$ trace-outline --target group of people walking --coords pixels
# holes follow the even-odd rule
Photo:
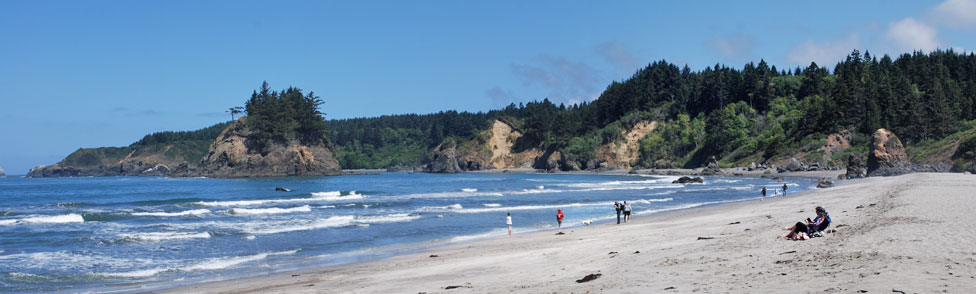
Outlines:
[[[623,214],[624,220],[625,223],[630,221],[631,217],[632,209],[631,205],[625,201],[623,203],[617,202],[614,203],[614,207],[616,211],[617,219],[617,223],[620,224],[621,220],[621,214]],[[558,234],[562,234],[561,227],[562,222],[565,217],[561,209],[557,209],[556,217]],[[511,236],[512,234],[512,219],[510,211],[506,218],[506,224],[508,228],[508,235]]]

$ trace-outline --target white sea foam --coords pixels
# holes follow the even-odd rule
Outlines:
[[[179,271],[184,272],[202,270],[216,270],[229,268],[238,265],[264,259],[270,256],[285,255],[291,255],[296,254],[299,250],[292,250],[290,251],[263,253],[255,254],[255,255],[208,259],[198,263],[180,267],[147,269],[124,272],[108,273],[96,273],[92,275],[107,277],[120,277],[131,278],[150,277],[164,272]]]
[[[321,205],[323,206],[318,206],[315,208],[320,208],[324,209],[329,208],[334,208],[337,206],[333,205]]]
[[[463,206],[460,204],[452,204],[454,205],[442,206],[428,206],[417,209],[417,211],[422,212],[430,212],[445,211],[463,209]]]
[[[479,190],[475,188],[462,188],[461,191],[464,192],[476,192]]]
[[[501,207],[501,204],[497,203],[484,203],[486,204],[481,204],[485,207]]]
[[[151,232],[147,233],[126,233],[117,235],[121,238],[133,240],[158,242],[161,241],[195,239],[203,239],[210,238],[211,234],[207,232],[191,233],[193,232]]]
[[[0,220],[0,225],[34,224],[68,223],[81,223],[85,221],[81,215],[72,213],[72,214],[63,215],[45,216],[31,216],[22,218],[14,219],[8,219]]]
[[[453,212],[460,213],[475,213],[500,212],[530,210],[559,209],[577,207],[606,206],[612,206],[614,202],[594,202],[590,203],[574,203],[550,205],[530,205],[522,206],[500,207],[494,206],[483,208],[478,208],[454,210]],[[664,198],[660,199],[640,199],[627,202],[631,203],[649,204],[653,202],[665,202],[672,201],[674,198]]]
[[[497,229],[487,232],[487,233],[458,236],[452,238],[447,242],[463,242],[476,240],[485,239],[493,237],[498,237],[507,235],[507,229]]]
[[[402,214],[389,214],[391,215],[375,216],[357,217],[355,221],[367,224],[387,223],[406,222],[422,218],[418,215]]]
[[[257,228],[249,228],[245,229],[245,233],[256,235],[274,234],[297,231],[302,231],[326,228],[341,227],[355,224],[355,216],[333,216],[326,219],[319,219],[312,221],[290,222],[269,226],[261,226]]]
[[[500,197],[504,195],[502,193],[492,192],[443,192],[439,193],[425,193],[411,194],[399,196],[391,196],[391,198],[395,197],[398,198],[402,197],[403,198],[413,199],[424,198],[452,198],[475,197]]]
[[[332,201],[339,201],[352,200],[363,199],[364,195],[356,193],[356,191],[351,191],[346,195],[342,195],[342,191],[331,191],[329,192],[315,192],[310,194],[317,200]]]
[[[309,205],[302,206],[289,208],[280,208],[276,207],[255,209],[235,208],[230,209],[229,212],[236,215],[246,215],[269,214],[280,214],[284,213],[305,212],[311,212],[311,209]]]
[[[208,214],[212,212],[207,209],[194,209],[196,210],[191,210],[176,212],[135,212],[130,215],[137,216],[152,216],[167,217],[176,216],[199,215]]]

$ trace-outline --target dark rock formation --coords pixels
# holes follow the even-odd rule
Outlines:
[[[873,134],[867,161],[867,176],[890,176],[903,174],[912,172],[912,165],[909,161],[903,145],[895,134],[885,129],[879,129]]]
[[[0,177],[6,177],[6,174],[5,174],[3,169],[1,167],[0,170]]]
[[[173,173],[177,176],[238,177],[312,176],[338,175],[340,171],[339,165],[330,147],[323,142],[307,145],[302,144],[295,139],[288,142],[273,142],[259,149],[253,135],[246,126],[246,117],[239,119],[222,132],[210,147],[209,152],[195,170],[181,167],[177,169],[188,172],[184,174]]]
[[[792,172],[805,170],[803,164],[799,162],[796,158],[791,158],[784,168],[784,170]]]
[[[710,156],[708,160],[707,166],[702,170],[701,175],[718,175],[722,174],[722,170],[719,167],[716,159],[715,156]]]
[[[487,160],[478,154],[466,154],[458,151],[457,145],[451,142],[439,145],[435,148],[431,157],[427,159],[424,169],[425,172],[440,173],[456,173],[460,172],[482,170],[490,168],[487,163]]]
[[[832,181],[828,179],[819,179],[818,182],[817,188],[826,188],[833,187],[834,185],[833,181]]]
[[[862,163],[862,161],[860,157],[853,154],[850,154],[848,158],[847,170],[844,176],[849,179],[860,178],[864,177],[866,174],[866,170]]]
[[[703,178],[699,177],[695,177],[693,178],[686,176],[682,176],[682,177],[678,179],[673,181],[672,183],[678,183],[682,184],[691,183],[703,183]]]

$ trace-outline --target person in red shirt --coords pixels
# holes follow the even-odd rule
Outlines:
[[[562,233],[561,228],[561,223],[564,218],[564,214],[562,212],[560,208],[558,211],[557,209],[557,220],[558,232],[561,233]]]

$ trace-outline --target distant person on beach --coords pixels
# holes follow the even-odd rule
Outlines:
[[[764,199],[766,197],[767,189],[765,186],[761,189],[762,199]]]
[[[632,209],[630,204],[628,204],[625,200],[623,204],[625,222],[629,222],[631,218]]]
[[[621,213],[623,210],[623,208],[619,201],[615,201],[614,206],[616,212],[617,220],[617,224],[620,224],[621,218]]]
[[[511,236],[512,232],[512,220],[511,215],[509,212],[507,215],[506,223],[508,227],[508,235]]]
[[[788,233],[780,236],[780,237],[793,240],[805,240],[809,239],[811,234],[821,231],[827,228],[831,221],[829,215],[824,208],[819,206],[815,208],[817,216],[812,220],[807,218],[805,223],[803,222],[797,222],[793,227],[786,227],[783,229],[791,231]]]
[[[787,196],[786,195],[787,188],[788,188],[786,183],[784,183],[782,188],[783,192],[783,196]]]
[[[562,233],[561,228],[561,222],[562,222],[564,218],[564,214],[562,212],[560,208],[558,211],[557,209],[557,222],[558,232],[561,233]]]

